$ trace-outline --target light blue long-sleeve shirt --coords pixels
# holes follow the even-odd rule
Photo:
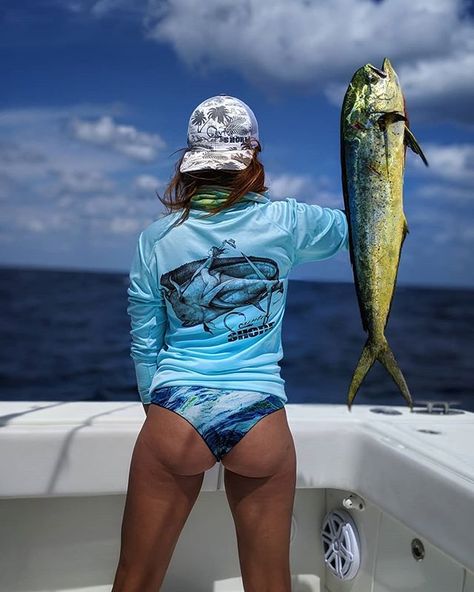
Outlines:
[[[188,219],[182,225],[172,226],[182,212],[167,214],[152,223],[140,233],[131,267],[127,311],[131,319],[131,356],[134,363],[139,394],[143,403],[149,403],[154,388],[176,385],[201,385],[218,388],[253,390],[276,394],[286,403],[285,382],[280,375],[279,361],[283,356],[281,330],[286,302],[289,272],[295,265],[330,258],[340,250],[349,248],[348,223],[344,210],[299,202],[292,197],[273,202],[265,193],[248,192],[246,199],[208,218],[203,210],[192,208]]]

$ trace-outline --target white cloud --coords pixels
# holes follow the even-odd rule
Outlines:
[[[100,0],[95,2],[90,11],[96,16],[100,17],[105,15],[112,11],[120,10],[128,5],[133,6],[134,5],[126,0]]]
[[[126,211],[129,203],[129,199],[126,195],[116,194],[110,194],[112,195],[90,196],[88,200],[83,200],[77,208],[79,214],[85,216],[99,220],[106,218],[110,218],[116,214]]]
[[[73,141],[68,132],[70,120],[79,117],[100,116],[100,111],[113,112],[114,106],[72,105],[68,107],[54,108],[46,108],[5,109],[0,111],[0,171],[19,182],[38,180],[56,179],[66,174],[89,174],[121,171],[127,166],[128,158],[112,151],[105,151],[85,143]]]
[[[40,205],[32,203],[33,204],[9,204],[2,209],[2,215],[9,221],[8,234],[18,236],[18,232],[25,238],[25,231],[45,235],[45,238],[54,241],[53,237],[46,233],[67,232],[73,230],[77,223],[75,216],[75,212],[67,209],[60,210],[50,205]]]
[[[474,79],[466,73],[474,71],[474,53],[463,47],[459,50],[439,58],[427,59],[405,63],[397,70],[407,102],[409,118],[414,112],[417,120],[451,120],[457,122],[474,122],[474,116],[471,105],[474,98]],[[339,82],[330,82],[325,88],[325,95],[334,105],[341,105],[346,89],[346,85]],[[471,34],[474,35],[474,27]]]
[[[137,218],[121,217],[116,216],[110,220],[109,225],[110,231],[114,234],[126,234],[130,235],[135,233],[142,229],[142,220]]]
[[[410,159],[410,163],[414,171],[424,175],[439,178],[459,184],[470,183],[472,189],[474,181],[474,144],[441,144],[431,143],[423,146],[423,150],[429,162],[429,168],[426,168],[419,159]]]
[[[472,21],[461,18],[461,12],[464,6],[462,0],[418,0],[387,0],[375,3],[371,0],[333,0],[329,2],[309,2],[305,0],[249,0],[231,3],[226,0],[168,0],[160,3],[150,2],[144,21],[147,36],[160,42],[168,42],[185,63],[194,69],[232,68],[264,89],[270,86],[303,86],[310,90],[322,90],[340,102],[340,84],[347,85],[353,72],[367,61],[380,66],[384,56],[388,56],[397,70],[406,93],[409,108],[415,108],[424,116],[474,120],[472,110],[469,105],[474,98],[474,77],[468,74],[473,71],[474,51],[474,27]]]
[[[74,13],[79,13],[90,12],[94,17],[101,18],[106,16],[110,13],[121,13],[127,18],[135,16],[140,16],[146,8],[149,0],[133,0],[133,2],[129,0],[56,0],[59,7],[65,8]]]
[[[468,73],[474,72],[474,43],[463,42],[461,38],[459,48],[443,56],[426,60],[420,60],[412,64],[403,65],[399,73],[401,82],[406,96],[409,101],[409,115],[410,113],[410,106],[415,108],[417,118],[425,119],[435,113],[439,119],[451,119],[455,121],[474,121],[474,116],[472,110],[472,102],[474,98],[474,77]],[[474,40],[474,27],[471,27],[469,34]]]
[[[19,127],[24,128],[30,125],[34,125],[36,127],[40,125],[52,125],[57,128],[58,122],[66,121],[76,116],[83,117],[94,117],[99,116],[105,112],[114,116],[121,116],[127,114],[127,108],[123,103],[119,102],[104,104],[88,104],[88,103],[72,105],[61,107],[36,107],[4,109],[0,113],[0,127],[5,129]]]
[[[165,184],[153,175],[144,174],[136,177],[133,182],[133,186],[136,191],[136,194],[140,197],[146,197],[153,198],[157,199],[156,195],[156,191],[160,190]]]
[[[153,151],[158,143],[152,134],[145,134],[127,126],[117,126],[109,116],[101,116],[99,111],[103,106],[74,106],[57,109],[49,108],[0,111],[0,197],[3,215],[9,222],[8,227],[3,227],[2,239],[26,231],[47,236],[48,230],[55,233],[66,232],[68,237],[82,233],[107,239],[108,234],[115,235],[125,233],[129,229],[132,235],[138,227],[146,225],[162,208],[154,193],[156,204],[151,200],[137,199],[139,188],[143,193],[159,179],[145,173],[141,174],[136,161],[117,149],[103,150],[101,143],[143,145]],[[70,120],[82,122],[84,118],[91,116],[100,121],[108,117],[113,126],[93,127],[87,130],[91,140],[78,142],[70,136]]]
[[[459,189],[448,183],[433,183],[428,186],[424,185],[413,191],[405,202],[405,212],[410,230],[409,239],[413,245],[413,253],[422,250],[431,253],[432,260],[436,261],[442,256],[451,259],[450,265],[454,264],[457,259],[464,259],[467,269],[473,269],[470,260],[474,245],[474,212],[472,206],[473,193],[471,189],[467,195],[460,195]],[[438,244],[446,244],[444,253],[439,251]]]
[[[417,190],[416,195],[430,200],[433,198],[442,198],[444,195],[445,202],[451,205],[454,203],[459,204],[466,203],[472,206],[474,202],[474,187],[469,187],[455,186],[451,184],[447,186],[439,183],[430,183],[421,185]]]
[[[59,180],[58,193],[98,193],[109,192],[116,186],[112,179],[105,176],[100,172],[96,171],[59,171]]]
[[[44,152],[41,148],[37,148],[34,144],[15,139],[9,139],[0,141],[0,171],[11,179],[16,179],[19,181],[24,181],[31,177],[35,178],[47,176],[48,168],[48,160]]]
[[[141,15],[146,38],[170,44],[181,59],[192,69],[206,72],[215,68],[233,69],[270,95],[277,89],[297,91],[321,92],[339,106],[344,92],[355,69],[368,62],[380,67],[384,56],[389,57],[398,73],[407,98],[409,112],[415,114],[416,119],[443,120],[473,123],[474,77],[470,74],[474,68],[474,22],[465,16],[466,0],[383,0],[334,0],[323,2],[303,0],[242,0],[232,3],[227,0],[110,0],[87,1],[76,0],[70,9],[75,12],[88,12],[95,17],[105,17],[117,14]]]
[[[330,207],[343,208],[343,200],[342,195],[333,189],[331,180],[325,176],[321,175],[316,177],[306,174],[302,174],[280,173],[278,174],[266,173],[266,184],[269,188],[269,194],[272,199],[279,200],[288,197],[292,197],[308,203],[317,203],[318,205]]]
[[[356,69],[368,61],[379,67],[384,57],[389,57],[398,73],[407,98],[409,111],[418,119],[474,122],[474,77],[470,74],[474,68],[474,22],[465,16],[466,4],[464,0],[383,0],[334,0],[323,2],[303,0],[242,0],[232,3],[227,0],[139,0],[100,0],[93,2],[76,0],[71,10],[91,13],[95,17],[105,17],[114,14],[141,14],[146,37],[172,46],[179,57],[192,69],[206,72],[215,68],[233,69],[271,95],[277,89],[296,91],[322,92],[335,104],[340,105],[344,91]]]
[[[158,150],[162,149],[166,145],[163,139],[157,134],[152,134],[138,131],[134,126],[119,124],[115,123],[112,117],[108,116],[102,116],[96,121],[85,121],[74,117],[70,123],[70,128],[74,137],[83,141],[110,148],[128,156],[133,159],[144,162],[151,162],[156,156]]]
[[[285,174],[287,173],[273,175],[267,172],[266,177],[266,183],[269,188],[269,192],[272,198],[277,200],[286,198],[287,197],[301,196],[305,188],[310,186],[311,178],[307,175]]]

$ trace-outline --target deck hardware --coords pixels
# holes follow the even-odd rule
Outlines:
[[[376,413],[390,415],[402,415],[402,412],[396,409],[393,409],[389,407],[376,407],[370,409],[371,412]]]
[[[361,510],[365,510],[365,501],[361,497],[353,493],[343,499],[342,503],[344,507],[348,509]]]
[[[424,546],[422,542],[419,538],[414,538],[411,542],[411,549],[412,555],[416,561],[421,561],[425,556],[425,550]]]
[[[441,414],[445,415],[462,414],[465,412],[459,409],[454,409],[450,408],[450,405],[460,405],[459,401],[444,401],[424,400],[422,401],[416,401],[416,404],[421,404],[427,406],[423,408],[419,408],[412,410],[416,413],[431,414]]]
[[[349,580],[354,578],[358,571],[360,566],[360,541],[356,524],[352,518],[351,514],[345,510],[337,508],[328,512],[324,518],[322,523],[320,532],[324,554],[324,561],[326,566],[331,573],[342,580]]]
[[[431,434],[440,434],[443,432],[436,430],[428,429],[424,428],[420,428],[416,431]]]

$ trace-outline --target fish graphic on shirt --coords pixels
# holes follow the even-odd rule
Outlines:
[[[238,314],[245,317],[245,313],[235,310],[241,307],[252,305],[264,313],[262,325],[266,325],[269,318],[272,300],[274,293],[284,291],[284,287],[279,277],[279,267],[273,259],[247,255],[237,249],[235,239],[225,239],[220,246],[211,246],[208,257],[188,262],[162,275],[160,279],[163,292],[183,326],[187,327],[203,324],[204,331],[212,333],[209,324],[220,316],[225,315],[224,324],[230,315]],[[237,250],[240,254],[236,256],[223,256],[227,251]],[[252,336],[251,332],[247,331],[247,336]]]

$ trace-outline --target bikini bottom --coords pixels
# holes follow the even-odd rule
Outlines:
[[[173,411],[188,421],[196,430],[206,443],[218,462],[235,446],[260,419],[284,407],[285,403],[280,396],[269,393],[257,391],[213,388],[197,385],[158,387],[151,394],[151,403]]]

